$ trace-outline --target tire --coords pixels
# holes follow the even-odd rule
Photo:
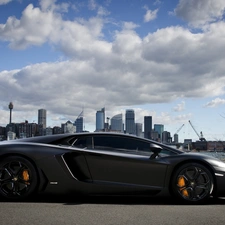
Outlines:
[[[9,156],[11,157],[4,158],[0,163],[0,195],[6,199],[11,200],[23,200],[29,197],[35,193],[37,189],[38,185],[38,176],[35,168],[31,162],[24,158],[19,156]]]
[[[204,166],[198,163],[187,163],[176,170],[172,178],[172,181],[171,186],[173,195],[179,199],[188,203],[201,203],[205,201],[209,198],[212,193],[214,185],[214,181],[211,172]]]

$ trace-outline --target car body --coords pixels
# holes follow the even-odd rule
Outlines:
[[[129,135],[117,133],[97,132],[88,133],[82,133],[66,134],[43,136],[21,139],[10,141],[4,141],[0,143],[0,195],[6,199],[21,200],[37,193],[63,193],[68,194],[73,193],[91,195],[132,195],[155,196],[172,196],[183,201],[196,203],[204,201],[211,196],[225,196],[225,163],[215,158],[203,154],[193,153],[187,153],[151,140]]]

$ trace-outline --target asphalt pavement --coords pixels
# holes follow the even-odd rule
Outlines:
[[[68,225],[135,225],[139,224],[144,225],[154,224],[161,225],[188,225],[204,225],[219,224],[224,225],[225,221],[225,199],[222,198],[217,200],[211,199],[205,204],[201,205],[191,205],[179,204],[170,198],[162,199],[155,198],[157,199],[134,197],[89,197],[83,198],[59,196],[40,196],[35,199],[25,202],[7,202],[0,199],[0,225],[7,225]]]

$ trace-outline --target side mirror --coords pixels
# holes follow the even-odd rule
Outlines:
[[[161,152],[162,148],[162,147],[156,144],[151,143],[150,145],[150,149],[153,153],[150,158],[150,159],[154,159],[160,155],[157,155]]]
[[[150,149],[153,153],[157,154],[161,152],[162,148],[162,147],[156,144],[151,143],[150,145]]]

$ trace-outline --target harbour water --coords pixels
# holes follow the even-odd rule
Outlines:
[[[213,152],[205,151],[201,151],[197,153],[206,154],[212,156],[221,160],[225,162],[225,152],[224,151],[220,152],[221,151],[217,152]]]

